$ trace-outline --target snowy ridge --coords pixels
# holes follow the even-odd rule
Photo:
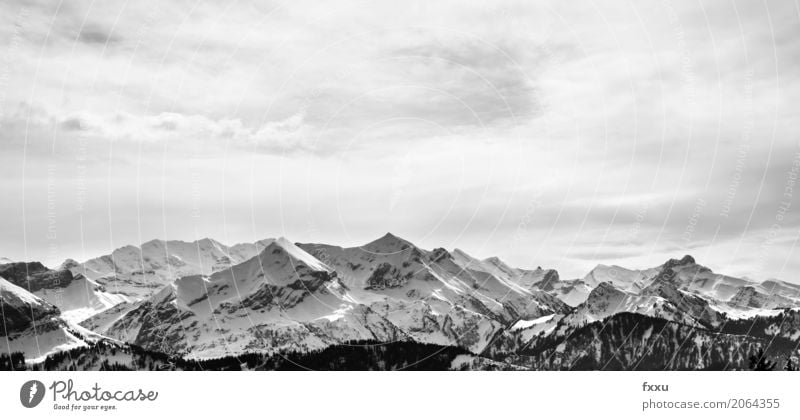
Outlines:
[[[22,288],[16,285],[11,283],[0,276],[0,296],[2,296],[3,302],[6,305],[10,305],[16,307],[22,307],[26,305],[43,308],[49,305],[46,301]]]
[[[168,283],[184,276],[193,275],[209,275],[217,271],[223,270],[251,258],[256,255],[274,240],[268,239],[249,244],[239,244],[229,247],[209,238],[204,238],[193,242],[153,240],[144,243],[139,247],[129,245],[116,249],[110,254],[88,260],[82,263],[71,261],[65,262],[64,266],[68,267],[74,274],[81,274],[107,288],[108,291],[128,296],[133,300],[144,299]]]
[[[456,344],[474,351],[481,351],[497,333],[521,317],[534,318],[567,308],[556,299],[541,292],[528,290],[480,270],[462,267],[444,250],[424,251],[390,234],[361,247],[345,248],[323,245],[295,245],[283,237],[272,242],[257,256],[227,269],[207,275],[198,274],[181,277],[141,302],[133,305],[122,304],[85,321],[80,325],[116,339],[155,349],[162,349],[196,358],[216,357],[250,350],[275,351],[283,349],[308,350],[351,340],[409,340],[448,345]]]
[[[13,284],[0,276],[0,306],[2,310],[3,320],[0,331],[0,352],[24,352],[29,362],[37,362],[43,360],[48,354],[86,345],[84,341],[73,333],[66,322],[59,317],[59,310],[41,298]]]
[[[43,299],[59,308],[64,318],[77,322],[90,316],[107,309],[119,303],[132,300],[123,295],[108,292],[104,287],[80,274],[74,274],[67,268],[50,269],[38,262],[24,263],[19,262],[0,266],[0,272],[7,276],[7,280]]]
[[[460,347],[478,354],[495,351],[509,353],[549,337],[563,340],[592,324],[613,319],[624,324],[626,313],[700,330],[714,331],[733,321],[783,316],[785,310],[800,307],[800,286],[773,279],[760,283],[714,273],[687,256],[648,269],[630,269],[614,265],[599,265],[581,279],[564,280],[552,269],[521,269],[510,266],[496,257],[476,258],[459,249],[424,249],[389,233],[362,246],[349,247],[321,244],[296,244],[283,237],[229,247],[209,238],[191,242],[152,240],[139,247],[128,246],[82,264],[68,259],[60,268],[73,273],[68,283],[56,283],[65,273],[38,266],[35,294],[11,284],[3,289],[16,299],[34,299],[29,304],[42,306],[53,324],[50,349],[107,339],[189,358],[214,358],[250,352],[309,351],[355,340],[386,341],[408,341]],[[20,270],[11,266],[7,272],[19,274]]]

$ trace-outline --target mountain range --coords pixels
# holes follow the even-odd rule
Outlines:
[[[773,359],[796,359],[800,335],[800,285],[772,279],[761,283],[716,273],[687,256],[642,270],[601,264],[579,279],[561,279],[556,269],[525,269],[512,267],[496,257],[480,259],[458,249],[423,249],[390,233],[365,245],[345,248],[336,245],[297,243],[281,238],[227,246],[208,238],[192,242],[153,240],[138,246],[126,246],[83,262],[68,260],[52,270],[37,262],[16,262],[5,259],[0,264],[0,305],[4,322],[0,331],[0,353],[23,354],[29,364],[48,364],[65,352],[102,354],[81,365],[81,369],[102,368],[115,358],[109,352],[98,352],[98,346],[152,352],[183,360],[206,361],[265,356],[331,354],[349,345],[389,345],[381,354],[415,345],[448,349],[447,369],[746,369],[753,353],[760,351]],[[260,366],[273,365],[262,360]]]

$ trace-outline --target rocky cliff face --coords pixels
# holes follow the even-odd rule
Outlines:
[[[60,312],[57,308],[20,287],[0,277],[0,303],[4,321],[0,327],[0,336],[5,337],[34,327],[37,322],[43,323],[53,317],[58,316]]]
[[[7,264],[0,265],[0,276],[12,283],[30,292],[36,292],[42,289],[49,289],[68,286],[73,281],[73,274],[68,270],[52,270],[37,262],[15,262]]]

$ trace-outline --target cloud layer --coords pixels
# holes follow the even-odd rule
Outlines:
[[[281,234],[302,242],[365,243],[389,230],[425,246],[460,247],[481,256],[498,255],[519,266],[555,266],[567,276],[579,276],[599,262],[651,266],[687,252],[717,270],[759,278],[777,277],[800,282],[800,264],[795,247],[800,231],[795,185],[800,157],[798,127],[800,16],[793,4],[741,2],[500,2],[416,2],[400,4],[353,1],[326,8],[310,2],[68,2],[11,2],[0,5],[0,39],[4,39],[0,76],[0,192],[9,204],[0,210],[0,256],[56,262],[67,257],[79,259],[154,237],[186,238],[212,236],[231,243]]]

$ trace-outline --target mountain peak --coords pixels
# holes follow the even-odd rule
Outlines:
[[[416,248],[411,242],[396,236],[389,232],[388,231],[385,235],[363,246],[362,248],[370,252],[383,253],[390,253],[401,252],[407,249]]]
[[[44,288],[51,288],[59,286],[67,286],[73,281],[73,274],[68,270],[51,270],[39,262],[17,262],[9,264],[0,267],[0,277],[4,278],[11,283],[21,287],[31,292],[35,292]]]
[[[599,305],[604,305],[603,302],[607,305],[609,301],[613,301],[621,299],[627,295],[626,291],[621,290],[608,282],[601,282],[593,289],[592,289],[583,305],[589,307],[593,307]]]
[[[654,283],[672,282],[675,278],[679,270],[675,270],[675,268],[688,265],[695,264],[694,258],[689,255],[685,255],[682,259],[670,259],[662,265],[660,271],[655,277]]]
[[[587,275],[587,276],[598,272],[604,272],[614,267],[604,264],[598,264],[593,268],[591,269]]]
[[[159,239],[155,238],[145,242],[140,245],[140,248],[153,247],[158,247],[163,246],[163,245],[166,241]]]
[[[390,241],[391,240],[401,240],[403,239],[395,235],[390,232],[388,232],[385,234],[380,238],[378,240]]]
[[[78,262],[71,258],[67,258],[58,268],[58,269],[63,270],[70,270],[80,265]]]
[[[469,257],[471,258],[471,256],[461,249],[459,248],[454,248],[452,254],[460,256]]]
[[[519,276],[518,271],[507,264],[497,256],[493,256],[483,260],[484,263],[488,264],[495,269],[513,276]]]
[[[593,300],[611,295],[624,295],[627,293],[622,290],[616,287],[612,284],[608,282],[600,282],[590,293],[586,301]]]
[[[194,241],[200,248],[226,248],[223,244],[212,238],[207,237]]]
[[[668,260],[664,265],[665,268],[671,268],[677,266],[687,265],[692,264],[696,264],[695,260],[692,256],[687,254],[680,259],[675,259],[673,258]]]
[[[482,261],[487,262],[496,265],[502,264],[506,264],[497,256],[493,256],[486,258]]]
[[[676,284],[670,280],[673,279],[659,274],[654,281],[641,292],[642,295],[649,295],[658,296],[669,299],[676,297],[680,297],[680,293]]]
[[[612,283],[603,281],[605,282],[600,282],[595,288],[593,291],[620,291],[619,289],[615,287]]]
[[[271,243],[270,245],[275,245],[279,246],[284,249],[293,247],[295,246],[293,242],[291,242],[288,238],[281,236]]]
[[[286,238],[284,237],[280,237],[268,245],[262,253],[276,253],[277,249],[284,252],[294,261],[303,263],[310,268],[316,271],[332,271],[329,267],[307,252]]]

